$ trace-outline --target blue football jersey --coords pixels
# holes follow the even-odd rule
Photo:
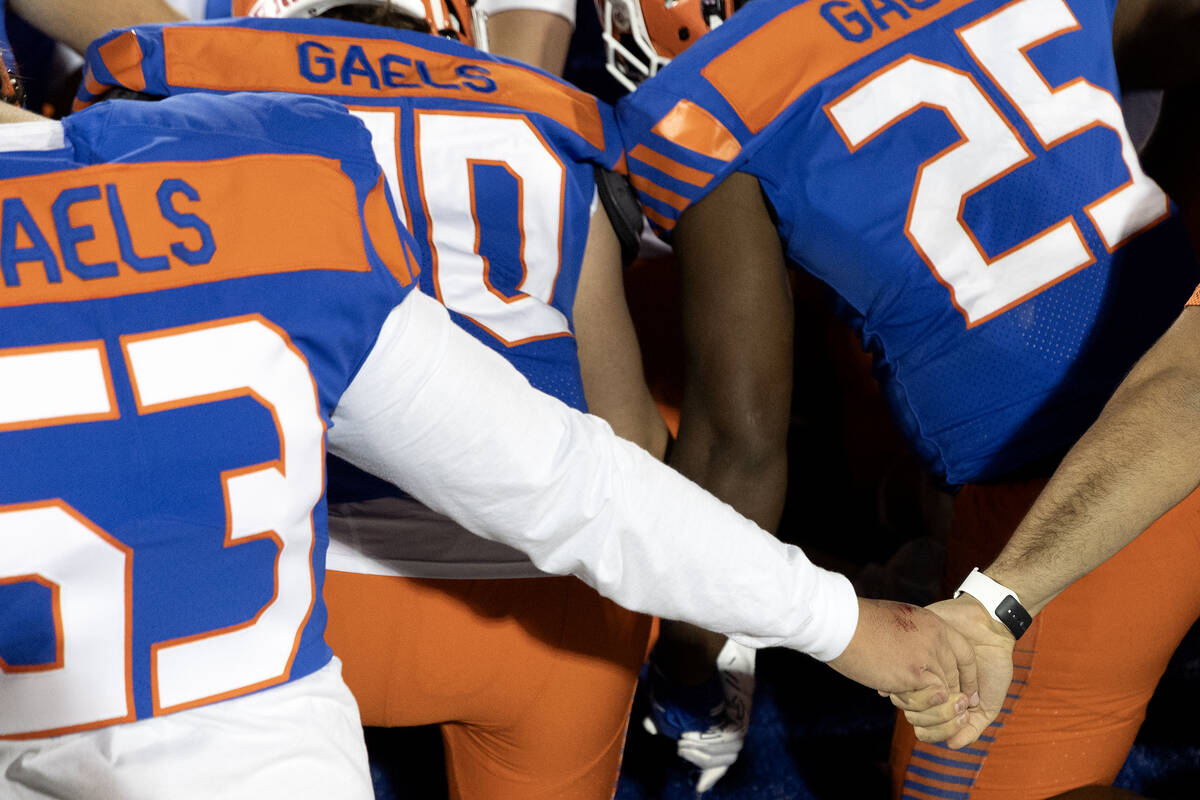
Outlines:
[[[788,258],[825,282],[875,358],[877,376],[907,439],[929,470],[953,483],[991,478],[1067,448],[1088,425],[1130,365],[1172,321],[1198,279],[1197,266],[1165,194],[1142,173],[1122,119],[1110,41],[1114,0],[881,0],[755,0],[620,102],[617,110],[635,185],[652,224],[668,235],[680,214],[733,170],[756,175],[773,209]]]
[[[233,6],[233,0],[206,0],[204,7],[204,18],[211,19],[228,17],[236,15]],[[241,3],[248,7],[253,4],[250,2]]]
[[[537,69],[428,34],[329,19],[240,19],[143,27],[107,35],[91,47],[80,102],[89,103],[108,86],[119,85],[160,95],[205,91],[273,90],[318,95],[342,101],[367,124],[402,218],[422,247],[421,289],[446,305],[456,322],[511,361],[534,386],[578,408],[585,408],[570,320],[595,189],[594,167],[615,167],[622,153],[611,108],[589,95]]]
[[[79,103],[88,103],[110,86],[117,85],[161,95],[202,91],[273,90],[318,95],[342,101],[366,123],[401,217],[421,247],[420,289],[444,303],[455,322],[509,360],[537,388],[580,410],[586,409],[572,325],[572,310],[589,226],[595,166],[612,167],[621,159],[620,138],[610,106],[539,70],[430,35],[338,20],[239,18],[219,22],[145,26],[110,34],[91,46]],[[330,459],[330,500],[355,500],[396,494],[395,488],[336,459]]]
[[[6,19],[9,13],[6,4],[0,0],[0,64],[4,69],[12,71],[15,67],[15,62],[13,56],[12,47],[8,39]]]
[[[415,284],[411,239],[398,235],[387,192],[362,124],[330,101],[264,94],[223,97],[198,95],[155,103],[112,101],[57,122],[2,126],[0,135],[0,737],[45,736],[149,717],[240,695],[307,675],[328,662],[321,595],[325,549],[324,436],[332,411],[372,347],[385,318]]]

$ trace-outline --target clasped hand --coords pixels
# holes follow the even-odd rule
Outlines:
[[[858,627],[846,651],[828,664],[840,673],[887,696],[902,710],[922,741],[945,741],[954,749],[973,742],[997,714],[1011,676],[1011,635],[1006,652],[992,639],[996,633],[985,626],[981,632],[973,611],[955,600],[925,609],[901,603],[860,598]],[[966,599],[977,608],[982,609],[973,599]],[[1007,669],[1007,677],[1001,676],[1002,668]]]
[[[970,665],[964,669],[964,661],[959,660],[959,691],[955,690],[949,670],[945,675],[949,680],[903,691],[879,691],[887,696],[913,726],[917,740],[925,742],[945,742],[950,749],[958,749],[973,743],[998,715],[1012,679],[1012,652],[1016,640],[973,598],[964,594],[958,598],[933,604],[923,611],[945,622],[949,629],[948,639],[956,658],[966,655],[959,644],[964,641],[973,654]]]

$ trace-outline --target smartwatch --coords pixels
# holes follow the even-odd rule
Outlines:
[[[1016,593],[982,573],[978,568],[974,568],[954,593],[955,598],[965,592],[971,595],[985,607],[993,618],[1002,624],[1011,632],[1015,639],[1020,639],[1032,622],[1032,617],[1020,602]]]

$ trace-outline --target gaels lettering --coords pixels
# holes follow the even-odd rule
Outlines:
[[[117,186],[111,183],[66,188],[59,192],[50,207],[56,249],[21,197],[8,197],[0,201],[0,272],[5,287],[21,287],[20,264],[39,264],[46,284],[62,284],[64,269],[82,281],[118,277],[120,262],[140,274],[170,269],[168,254],[139,252]],[[198,215],[181,211],[176,206],[179,196],[193,202],[200,201],[199,193],[182,179],[165,179],[160,184],[154,197],[161,219],[182,231],[190,229],[194,234],[169,244],[170,253],[181,262],[194,266],[210,263],[216,250],[211,226]],[[94,254],[103,253],[101,260],[85,260],[81,246]],[[189,248],[187,239],[194,242],[198,236],[199,246]],[[98,223],[103,227],[99,234],[92,223]],[[139,215],[139,226],[148,222]],[[81,217],[91,222],[80,222]]]
[[[485,66],[472,64],[456,64],[449,75],[444,67],[441,74],[437,74],[424,59],[413,59],[394,53],[386,53],[373,62],[358,44],[347,45],[342,53],[321,42],[305,41],[297,47],[299,73],[309,82],[323,84],[338,79],[342,85],[378,90],[408,88],[425,88],[455,91],[466,89],[479,93],[492,93],[498,87]]]
[[[821,15],[843,39],[853,42],[862,42],[870,39],[876,31],[885,31],[889,29],[888,16],[893,15],[895,19],[906,20],[912,16],[912,11],[923,11],[937,4],[939,0],[849,0],[829,0],[820,6]]]

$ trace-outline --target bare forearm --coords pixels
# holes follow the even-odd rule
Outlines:
[[[4,103],[0,103],[0,124],[6,123],[19,122],[45,121],[46,118],[12,105]]]
[[[782,513],[787,478],[786,428],[770,438],[776,441],[756,443],[738,440],[714,428],[707,419],[694,412],[690,414],[686,399],[681,416],[680,436],[672,451],[669,463],[677,470],[736,508],[766,530],[776,530]]]
[[[812,565],[797,548],[777,541],[630,443],[616,438],[602,421],[579,413],[533,388],[505,360],[450,322],[446,309],[429,297],[414,291],[391,314],[370,357],[340,400],[329,432],[329,451],[406,489],[415,497],[478,534],[523,549],[540,569],[557,574],[572,573],[626,608],[693,623],[728,634],[749,647],[786,645],[826,660],[841,654],[854,632],[859,607],[847,579]]]
[[[600,207],[592,217],[574,307],[574,321],[580,370],[589,411],[607,421],[617,435],[642,447],[661,461],[666,449],[668,431],[646,384],[637,336],[625,299],[620,247],[605,210]]]
[[[681,268],[685,364],[685,383],[678,438],[668,463],[768,531],[778,528],[786,487],[786,440],[792,377],[793,306],[779,242],[755,177],[737,173],[726,178],[713,192],[683,214],[675,232],[674,244]],[[661,640],[669,674],[688,683],[704,677],[700,664],[710,670],[723,639],[683,625],[664,624]]]
[[[749,443],[718,433],[708,416],[709,408],[689,407],[689,400],[685,399],[681,417],[680,437],[670,455],[669,464],[766,530],[775,531],[779,524],[786,492],[787,466],[784,428],[777,436],[769,435],[759,444]],[[666,673],[682,683],[695,684],[707,679],[726,638],[683,622],[663,620],[656,658]],[[693,402],[696,395],[692,392],[684,395]]]
[[[81,53],[96,38],[114,28],[150,23],[182,20],[187,18],[163,0],[107,0],[101,3],[94,0],[10,0],[9,4],[13,11],[41,31]]]
[[[1143,358],[1118,389],[1097,421],[1072,449],[996,561],[985,572],[1017,593],[1028,609],[1035,614],[1058,592],[1117,552],[1200,484],[1200,364],[1196,360],[1196,347],[1200,340],[1200,311],[1190,308]]]
[[[489,15],[487,22],[489,49],[492,53],[516,59],[540,68],[555,75],[562,74],[573,29],[571,21],[563,16],[544,11],[528,9],[512,9]]]
[[[595,415],[600,417],[610,424],[617,435],[640,446],[656,458],[662,460],[666,452],[670,435],[665,422],[648,390],[642,391],[639,387],[634,394],[622,403],[622,408],[610,412],[594,411]]]
[[[674,240],[682,274],[685,353],[685,387],[678,438],[670,464],[770,531],[778,526],[786,487],[786,439],[790,415],[793,359],[794,307],[781,246],[756,177],[735,172],[680,218]]]

